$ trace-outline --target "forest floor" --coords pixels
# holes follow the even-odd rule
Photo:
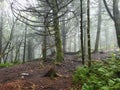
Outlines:
[[[72,75],[75,70],[78,66],[81,66],[81,61],[78,56],[79,55],[66,55],[64,60],[62,64],[56,65],[55,69],[58,75],[59,76],[54,78],[54,79],[47,77],[45,77],[45,74],[48,72],[52,65],[52,63],[50,63],[50,57],[44,64],[39,60],[28,62],[24,63],[26,64],[21,64],[6,68],[1,68],[0,71],[0,90],[70,90],[74,87],[72,81]],[[93,58],[98,60],[99,59],[108,57],[108,54],[104,53],[99,53],[97,54],[93,54],[92,56]]]

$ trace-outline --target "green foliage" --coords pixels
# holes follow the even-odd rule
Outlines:
[[[14,65],[21,64],[21,62],[17,61],[15,61],[11,63],[2,63],[0,64],[0,68],[9,67]]]
[[[78,67],[73,76],[73,82],[78,85],[82,85],[82,90],[120,90],[120,60],[115,60],[115,58],[110,59],[112,60],[100,61],[93,62],[91,67],[89,68],[85,66],[79,67]]]
[[[13,64],[11,63],[3,63],[5,64],[0,64],[0,68],[13,66]]]

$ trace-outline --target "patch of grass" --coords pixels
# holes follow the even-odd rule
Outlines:
[[[2,63],[0,64],[0,68],[8,67],[20,64],[22,63],[18,61],[14,61],[16,62],[10,63],[6,62],[8,63]]]
[[[75,85],[82,85],[82,90],[120,90],[120,60],[115,60],[115,57],[114,59],[112,58],[111,60],[107,60],[103,62],[104,61],[98,62],[93,62],[91,67],[89,68],[86,66],[78,67],[74,74],[73,75],[73,81]]]
[[[4,64],[0,64],[0,68],[9,67],[15,65],[12,63],[2,63]]]

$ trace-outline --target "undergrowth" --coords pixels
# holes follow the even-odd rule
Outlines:
[[[97,61],[93,62],[90,68],[86,66],[78,67],[74,74],[73,75],[73,83],[75,84],[77,89],[74,90],[81,90],[77,88],[77,86],[81,86],[80,85],[82,86],[82,90],[120,90],[120,60],[117,59],[117,60],[114,58],[110,58],[112,59],[101,61]]]
[[[0,68],[8,67],[13,66],[19,64],[21,64],[21,62],[14,62],[12,63],[2,63],[0,64]]]
[[[0,68],[13,66],[13,63],[2,63],[1,65],[0,63]]]

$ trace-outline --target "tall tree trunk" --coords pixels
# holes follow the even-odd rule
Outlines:
[[[85,60],[84,55],[84,47],[83,36],[84,38],[83,33],[83,5],[82,7],[83,3],[82,0],[80,0],[80,7],[81,11],[80,16],[81,21],[80,22],[80,29],[81,33],[80,37],[81,41],[81,46],[82,58],[82,63],[84,66],[85,61],[83,60]]]
[[[101,17],[102,19],[101,15],[102,3],[102,1],[100,0],[98,0],[98,19],[97,32],[95,44],[95,48],[94,51],[95,53],[98,52],[99,46],[100,37],[101,25]]]
[[[119,0],[113,0],[113,14],[115,25],[117,37],[117,40],[119,48],[120,48],[120,13],[118,3],[119,5]]]
[[[33,59],[33,55],[34,51],[32,49],[32,42],[29,38],[27,45],[27,52],[28,50],[27,55],[27,60],[29,61]]]
[[[3,25],[3,12],[1,10],[0,22],[0,64],[2,60],[2,37]]]
[[[107,4],[106,0],[103,0],[104,4],[109,15],[114,22],[115,24],[116,33],[117,37],[117,42],[120,49],[120,13],[118,5],[120,1],[120,0],[113,0],[113,16],[111,13],[107,5]]]
[[[90,35],[90,0],[87,0],[87,32],[88,44],[88,61],[89,59],[88,64],[89,68],[91,65],[91,43],[90,38],[91,40]]]
[[[47,35],[43,36],[43,41],[42,48],[42,52],[43,56],[42,57],[43,61],[46,61],[47,53],[47,36],[45,36]],[[46,26],[45,28],[45,34],[46,32]]]
[[[59,24],[58,11],[58,5],[57,0],[53,0],[53,16],[54,20],[53,20],[55,35],[55,39],[56,53],[56,57],[55,62],[58,63],[62,62],[63,60],[63,55],[62,44],[60,31]]]
[[[26,55],[26,45],[27,33],[27,26],[26,24],[25,29],[24,39],[24,43],[23,56],[23,62],[21,63],[25,63]]]
[[[62,23],[62,28],[61,33],[62,31],[62,36],[63,48],[63,52],[65,53],[66,52],[65,48],[66,50],[66,36],[65,23],[65,17],[63,15],[62,20],[63,20]]]

